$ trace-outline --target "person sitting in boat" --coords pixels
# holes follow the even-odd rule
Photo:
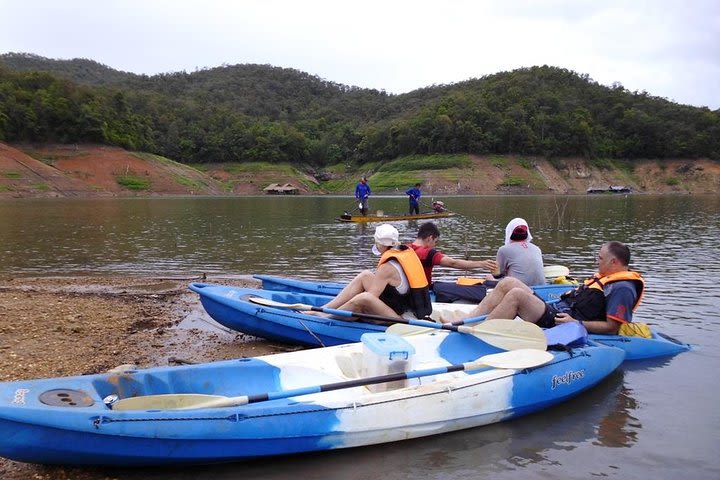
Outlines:
[[[543,268],[544,268],[541,248],[532,243],[532,237],[527,222],[521,218],[514,218],[507,225],[505,231],[505,244],[498,249],[496,258],[498,270],[494,274],[494,278],[513,277],[518,279],[528,286],[540,285],[546,283]]]
[[[409,189],[405,192],[409,199],[409,216],[414,214],[418,215],[420,214],[419,205],[419,200],[422,194],[420,188],[422,183],[416,183],[415,186]]]
[[[433,201],[432,205],[434,212],[439,213],[443,213],[445,210],[445,206],[444,202],[437,200],[438,201]]]
[[[626,245],[617,241],[610,241],[601,246],[597,259],[598,272],[577,288],[563,295],[558,303],[547,304],[534,294],[529,287],[516,278],[510,277],[501,280],[479,305],[464,318],[486,315],[488,319],[499,318],[512,318],[516,316],[545,328],[549,328],[561,323],[580,322],[590,333],[607,334],[617,334],[622,324],[631,324],[633,311],[637,309],[643,295],[645,282],[640,274],[629,269],[630,251]]]
[[[440,231],[434,222],[427,222],[420,225],[416,239],[408,245],[415,251],[423,266],[427,280],[436,295],[436,302],[452,302],[460,300],[466,300],[479,302],[485,297],[486,289],[479,279],[475,284],[461,285],[454,282],[432,282],[432,271],[434,266],[438,265],[450,268],[468,270],[483,269],[489,271],[495,270],[497,265],[494,260],[472,260],[456,259],[449,256],[436,249],[437,240],[440,236]]]
[[[362,176],[359,182],[356,186],[355,193],[355,197],[359,204],[359,208],[363,216],[367,216],[368,208],[368,200],[371,193],[371,190],[367,180],[366,176]]]
[[[323,307],[399,318],[405,312],[412,311],[417,318],[427,317],[432,311],[428,282],[423,267],[414,250],[408,246],[399,244],[399,231],[390,224],[382,224],[376,228],[374,236],[375,244],[371,250],[381,257],[375,272],[367,270],[360,273],[332,300]]]

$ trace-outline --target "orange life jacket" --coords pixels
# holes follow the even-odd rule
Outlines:
[[[605,300],[604,287],[609,284],[620,281],[631,281],[634,285],[637,293],[635,302],[632,308],[635,312],[641,301],[644,293],[645,281],[639,273],[632,271],[623,271],[600,277],[597,273],[590,278],[584,281],[583,285],[561,296],[561,299],[571,307],[571,315],[578,320],[594,320],[606,318],[606,304]]]
[[[424,318],[432,313],[432,307],[429,288],[429,284],[422,264],[414,250],[404,245],[386,250],[382,255],[378,263],[378,267],[392,259],[396,260],[400,265],[408,281],[409,289],[408,293],[402,296],[409,302],[410,307],[417,318]]]
[[[645,283],[643,277],[638,272],[632,271],[623,271],[600,277],[597,272],[590,278],[584,281],[584,285],[590,288],[594,288],[604,291],[604,286],[614,282],[623,281],[631,281],[634,283],[637,293],[636,299],[633,308],[633,312],[637,309],[643,297],[645,288]]]

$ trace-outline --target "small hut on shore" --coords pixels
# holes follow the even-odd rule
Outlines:
[[[274,183],[264,188],[265,194],[284,195],[294,195],[299,193],[299,189],[291,184],[290,183],[286,183],[282,185]]]
[[[627,194],[632,192],[630,188],[625,186],[615,186],[611,185],[607,187],[591,187],[587,189],[587,194],[610,193],[614,193]]]

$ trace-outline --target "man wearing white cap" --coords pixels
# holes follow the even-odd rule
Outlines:
[[[398,317],[411,309],[418,319],[427,316],[432,312],[428,283],[422,264],[413,250],[407,246],[399,244],[399,234],[396,228],[389,224],[383,224],[376,227],[372,252],[381,257],[375,272],[366,270],[357,275],[335,298],[323,307],[394,317]]]

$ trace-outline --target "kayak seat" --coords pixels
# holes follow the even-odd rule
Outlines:
[[[345,377],[349,379],[360,378],[361,374],[363,356],[359,351],[354,353],[337,355],[336,358],[336,362],[340,370]]]

